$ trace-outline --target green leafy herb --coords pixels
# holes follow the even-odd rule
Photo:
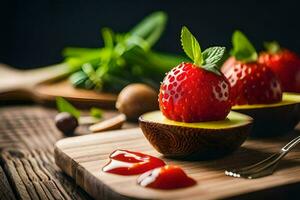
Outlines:
[[[203,60],[200,46],[197,40],[188,29],[184,26],[181,31],[181,43],[184,51],[189,58],[195,62],[193,63],[199,66],[203,63]]]
[[[240,31],[236,30],[233,34],[232,38],[232,42],[233,48],[231,52],[232,55],[238,60],[244,61],[245,62],[249,62],[256,61],[258,57],[258,55],[254,47],[245,35]]]
[[[80,116],[80,111],[78,110],[67,101],[65,99],[61,97],[57,97],[56,100],[57,108],[59,112],[67,112],[74,116],[74,117],[79,118]]]
[[[279,52],[281,49],[281,48],[278,42],[277,41],[274,41],[270,42],[264,42],[264,44],[263,44],[265,49],[270,53],[274,54]]]
[[[148,84],[154,87],[159,87],[159,83],[162,79],[165,73],[175,66],[187,59],[180,56],[174,55],[167,55],[163,53],[153,51],[151,48],[157,41],[165,28],[167,17],[165,13],[161,12],[154,12],[143,20],[130,31],[126,33],[114,33],[110,28],[102,28],[102,35],[104,43],[104,47],[92,49],[86,48],[76,48],[72,47],[66,48],[63,52],[65,59],[73,74],[69,78],[73,86],[88,89],[93,89],[99,91],[118,92],[127,85],[134,82],[139,82]]]
[[[102,118],[103,112],[104,111],[98,108],[92,107],[90,111],[90,115],[96,118]]]
[[[181,34],[181,41],[183,48],[185,52],[194,62],[194,64],[208,71],[210,71],[216,74],[221,75],[220,70],[221,62],[223,59],[225,52],[225,47],[211,47],[202,52],[199,44],[196,38],[192,35],[188,29],[184,26],[182,29]]]
[[[207,49],[206,49],[202,54],[204,62],[202,65],[203,68],[207,70],[215,73],[219,75],[221,75],[220,71],[221,63],[221,62],[223,59],[226,49],[225,47],[211,47]]]
[[[84,65],[83,63],[82,70],[85,73],[89,79],[95,86],[95,88],[101,88],[102,86],[100,80],[99,80],[95,71],[93,67],[90,63],[85,63]]]

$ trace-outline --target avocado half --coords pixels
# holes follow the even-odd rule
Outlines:
[[[243,105],[233,106],[232,110],[251,116],[254,120],[253,127],[251,132],[251,136],[262,137],[281,135],[290,131],[292,131],[299,121],[300,117],[300,94],[292,93],[283,93],[283,97],[281,102],[272,104],[263,104]]]
[[[250,132],[253,119],[246,115],[231,111],[225,120],[194,123],[188,123],[173,121],[168,119],[159,111],[153,111],[140,116],[139,121],[140,126],[145,136],[155,149],[165,156],[172,157],[210,158],[224,155],[237,149],[246,139]]]

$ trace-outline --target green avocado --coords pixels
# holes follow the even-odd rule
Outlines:
[[[173,157],[203,157],[205,155],[212,155],[212,157],[218,157],[227,153],[231,152],[239,147],[246,139],[250,132],[253,119],[249,116],[232,111],[229,114],[226,119],[218,121],[214,121],[194,123],[179,122],[167,119],[160,111],[154,111],[142,115],[139,119],[140,126],[145,136],[153,147],[159,152],[166,156]]]
[[[253,127],[251,132],[251,136],[258,137],[267,137],[281,135],[290,131],[292,131],[299,121],[300,117],[300,94],[292,93],[283,93],[283,97],[281,102],[276,103],[272,104],[261,104],[245,105],[241,105],[233,106],[232,110],[251,116],[254,120]]]

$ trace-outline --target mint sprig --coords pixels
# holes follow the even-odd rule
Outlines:
[[[218,75],[221,75],[220,69],[221,65],[221,60],[222,62],[225,52],[225,47],[211,47],[202,52],[199,44],[197,40],[188,29],[188,28],[184,26],[181,31],[181,41],[183,49],[187,56],[192,60],[193,60],[194,64],[206,70],[214,73]]]
[[[219,75],[221,75],[220,70],[221,65],[226,49],[225,47],[211,47],[207,49],[202,53],[202,54],[204,62],[202,65],[203,68],[207,70],[215,73]]]
[[[264,42],[263,45],[266,50],[270,53],[273,54],[278,53],[281,49],[281,48],[278,42],[276,41],[272,41],[270,42]]]
[[[201,65],[203,62],[201,48],[197,40],[188,29],[188,28],[184,26],[181,31],[181,41],[183,49],[187,56],[194,61],[194,64],[199,65]]]
[[[231,55],[235,57],[238,60],[246,62],[252,62],[257,60],[258,59],[258,55],[254,47],[248,39],[241,31],[237,30],[233,33],[232,38],[232,42],[233,48],[231,51]]]

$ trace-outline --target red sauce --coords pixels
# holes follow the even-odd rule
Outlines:
[[[183,188],[192,186],[196,184],[195,180],[187,176],[186,174],[180,167],[172,165],[165,165],[165,166],[154,169],[143,174],[138,178],[138,184],[144,187],[147,187],[157,189],[165,189],[163,190],[174,189]]]
[[[132,175],[141,174],[145,172],[165,165],[164,161],[160,159],[146,154],[124,150],[116,150],[109,156],[110,160],[108,164],[104,166],[102,170],[105,172],[121,175]]]

